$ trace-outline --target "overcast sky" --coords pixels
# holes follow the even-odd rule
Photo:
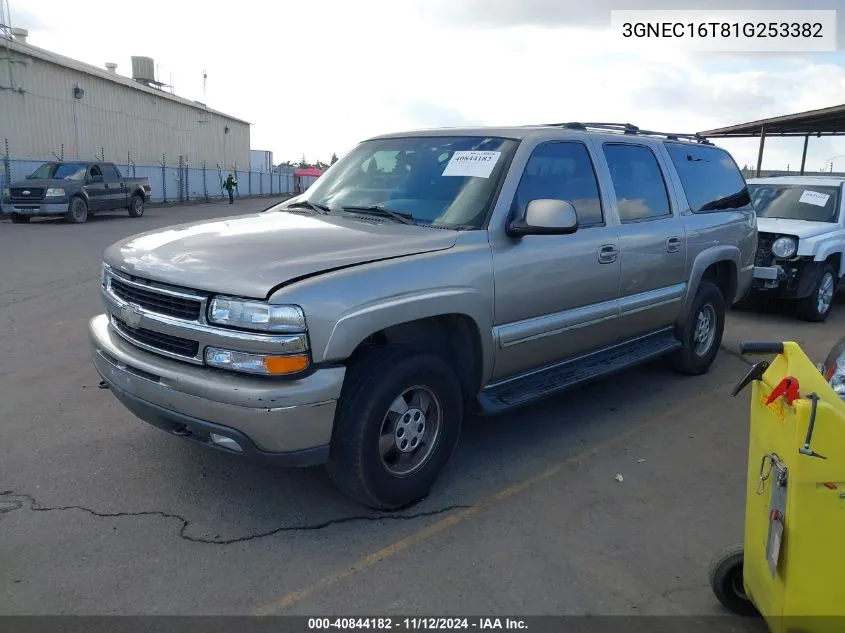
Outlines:
[[[727,3],[708,0],[324,0],[311,4],[293,0],[220,2],[216,0],[146,0],[140,3],[113,3],[96,7],[59,0],[10,0],[13,24],[30,30],[29,43],[102,67],[116,61],[119,74],[131,74],[130,55],[153,56],[160,69],[160,80],[174,83],[176,93],[251,122],[252,149],[273,150],[275,160],[328,160],[334,151],[340,155],[366,136],[403,129],[470,124],[523,124],[575,120],[632,122],[645,128],[691,132],[845,102],[845,7],[842,0],[733,0]],[[685,53],[623,42],[610,28],[610,9],[692,9],[721,7],[839,9],[839,52],[798,55]],[[802,139],[769,139],[763,168],[782,169],[800,164]],[[845,154],[845,140],[812,139],[807,169],[820,169],[829,158]],[[722,142],[741,164],[756,164],[756,140]],[[203,95],[202,70],[208,70],[207,93]],[[844,155],[835,161],[836,170],[845,171]]]

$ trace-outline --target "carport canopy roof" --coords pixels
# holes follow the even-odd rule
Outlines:
[[[765,137],[774,136],[826,136],[845,135],[845,104],[841,105],[754,121],[697,133],[701,136],[708,138],[736,138],[759,137],[764,130]]]

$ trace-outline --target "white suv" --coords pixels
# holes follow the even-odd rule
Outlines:
[[[834,297],[840,281],[845,273],[845,235],[845,177],[817,176],[784,176],[778,177],[748,179],[748,185],[757,214],[758,232],[758,245],[751,296],[766,296],[798,302],[798,315],[809,321],[824,321],[831,312]]]

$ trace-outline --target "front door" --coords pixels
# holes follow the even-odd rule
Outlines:
[[[628,339],[672,325],[680,312],[687,288],[687,248],[684,225],[678,210],[672,208],[668,186],[659,158],[649,146],[632,142],[604,142],[601,148],[611,176],[620,221],[619,238],[621,269],[619,292],[620,313],[618,336]]]
[[[103,172],[99,166],[95,164],[90,167],[86,184],[85,189],[89,199],[88,206],[90,211],[100,211],[107,208],[107,197]]]
[[[502,237],[493,242],[493,261],[495,281],[495,335],[497,347],[493,379],[500,379],[562,360],[601,346],[613,338],[617,323],[620,264],[617,226],[610,225],[605,214],[589,147],[580,141],[555,141],[540,144],[532,153],[521,179],[514,199],[512,212],[521,218],[530,200],[538,199],[559,199],[571,202],[577,211],[579,230],[571,235],[531,235],[517,239]]]

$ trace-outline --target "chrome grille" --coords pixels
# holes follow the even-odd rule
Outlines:
[[[199,351],[199,342],[148,330],[143,328],[133,328],[116,317],[112,315],[112,322],[116,329],[125,337],[144,346],[187,358],[195,358]]]
[[[200,317],[202,304],[200,300],[160,292],[153,288],[143,288],[136,284],[129,284],[116,277],[112,277],[110,283],[111,292],[123,301],[135,304],[148,311],[190,321],[198,321]]]
[[[10,198],[15,200],[26,201],[34,201],[41,200],[44,196],[45,192],[45,188],[13,187],[10,190]],[[26,194],[22,193],[25,191],[29,193]]]

